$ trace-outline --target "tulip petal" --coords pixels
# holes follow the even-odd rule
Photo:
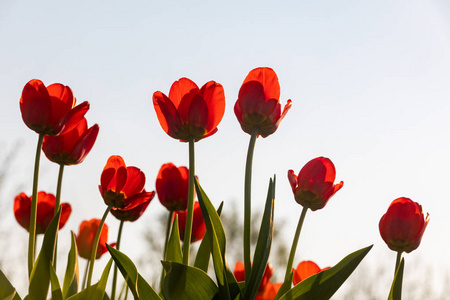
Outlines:
[[[203,98],[208,108],[208,121],[206,127],[206,131],[209,132],[215,129],[221,121],[223,117],[225,110],[225,99],[224,90],[221,84],[217,83],[213,81],[209,81],[201,88],[198,94]]]
[[[138,168],[130,166],[131,167],[127,167],[127,178],[126,183],[121,190],[126,195],[124,196],[129,197],[135,194],[141,193],[143,190],[145,185],[145,181],[146,181],[144,173]]]
[[[122,157],[118,156],[111,156],[108,160],[103,170],[101,177],[101,184],[103,191],[110,190],[116,192],[120,192],[126,183],[127,179],[127,169],[124,161]]]
[[[178,139],[177,131],[178,133],[182,126],[180,117],[177,109],[172,102],[167,96],[162,93],[158,91],[153,94],[153,102],[154,106],[157,116],[159,122],[164,131],[170,136],[174,138]]]
[[[288,179],[291,186],[292,190],[294,193],[295,194],[297,186],[297,177],[294,172],[293,170],[288,170]]]
[[[89,102],[85,101],[72,109],[64,116],[58,126],[58,132],[55,134],[63,134],[71,130],[77,126],[79,122],[83,120],[84,116],[87,112],[89,110],[90,106]]]
[[[86,131],[84,133],[77,141],[77,143],[73,150],[71,154],[71,156],[74,160],[74,164],[78,164],[84,161],[85,158],[92,148],[95,143],[99,130],[99,126],[96,124],[90,128]]]
[[[199,90],[197,85],[191,80],[187,78],[183,77],[173,83],[170,89],[169,95],[168,99],[169,98],[176,108],[179,108],[183,98],[188,94],[195,95],[195,93]]]
[[[271,99],[280,99],[280,87],[277,75],[276,74],[273,69],[266,67],[260,67],[262,68],[257,68],[249,72],[243,83],[243,85],[248,82],[256,81],[260,83],[263,87],[263,92],[266,100]]]
[[[52,103],[47,89],[41,80],[33,79],[28,82],[25,86],[22,92],[20,100],[20,109],[22,114],[22,118],[25,124],[31,129],[37,131],[47,129],[42,126],[48,125],[51,114]]]

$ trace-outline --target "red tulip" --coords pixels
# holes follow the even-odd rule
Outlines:
[[[273,283],[269,281],[262,292],[263,293],[261,293],[255,297],[255,300],[274,300],[276,295],[278,292],[282,284],[281,282],[279,283]]]
[[[145,199],[139,199],[140,202],[141,203],[133,208],[129,209],[126,210],[113,208],[111,212],[116,218],[122,221],[126,221],[133,222],[140,218],[146,209],[153,198],[154,198],[155,192],[146,193],[144,189],[145,196],[141,197]]]
[[[280,123],[292,105],[291,99],[288,101],[281,113],[280,94],[280,87],[276,73],[270,68],[265,67],[255,69],[250,72],[245,79],[240,89],[238,99],[235,104],[234,109],[235,114],[244,132],[251,134],[255,128],[258,128],[258,134],[265,138],[276,131]]]
[[[188,194],[189,172],[188,168],[184,167],[177,167],[172,163],[166,163],[161,167],[157,176],[156,183],[156,191],[158,195],[159,201],[170,211],[183,211],[187,209]]]
[[[269,285],[270,281],[270,279],[273,273],[273,269],[269,263],[266,266],[260,285],[258,289],[258,295],[262,294],[265,290],[268,283]],[[240,282],[245,281],[245,267],[244,263],[239,261],[240,262],[237,262],[235,266],[234,275],[236,279],[237,282]],[[257,296],[257,299],[266,299],[264,298],[258,298]]]
[[[311,261],[303,261],[298,264],[297,269],[293,269],[293,284],[296,285],[300,282],[309,277],[322,271],[329,269],[329,267],[322,269],[315,263]]]
[[[23,90],[20,101],[20,108],[23,120],[28,127],[38,133],[41,134],[54,136],[59,134],[64,130],[68,131],[75,127],[85,114],[89,108],[89,103],[85,102],[75,107],[76,101],[71,89],[67,86],[57,83],[51,85],[47,87],[39,80],[33,79],[26,84]]]
[[[399,252],[404,252],[408,253],[416,249],[420,243],[424,232],[429,221],[429,214],[425,217],[422,210],[422,206],[408,198],[401,197],[395,200],[391,203],[387,211],[380,220],[379,227],[381,236],[391,250]]]
[[[90,260],[94,244],[96,234],[101,221],[100,219],[92,219],[88,221],[83,221],[80,225],[79,229],[79,233],[76,237],[76,241],[78,250],[80,257]],[[106,244],[108,237],[108,225],[104,224],[101,231],[99,242],[97,249],[96,259],[99,259],[103,254],[107,252]]]
[[[225,109],[225,99],[222,85],[213,81],[208,81],[200,90],[194,82],[187,78],[182,78],[172,84],[168,97],[160,91],[153,93],[153,103],[160,124],[164,131],[170,136],[185,142],[192,138],[196,141],[209,136],[213,134],[217,131],[217,127],[223,117]]]
[[[127,167],[121,156],[111,156],[108,160],[101,175],[101,184],[99,185],[99,189],[106,205],[113,203],[112,208],[121,209],[125,210],[133,208],[148,200],[149,197],[153,197],[151,192],[145,192],[144,188],[145,182],[145,174],[139,169],[131,166]]]
[[[55,197],[53,194],[42,192],[38,192],[37,201],[36,231],[37,234],[44,234],[54,216],[55,204]],[[29,231],[31,207],[31,195],[29,198],[25,193],[21,193],[14,198],[14,214],[17,221],[22,227]],[[67,203],[61,203],[61,214],[59,228],[60,230],[65,225],[71,213],[71,206]]]
[[[313,211],[323,208],[331,197],[339,190],[343,187],[343,180],[338,184],[334,185],[334,182],[336,175],[335,167],[330,159],[323,157],[318,157],[308,162],[300,171],[298,176],[295,175],[293,170],[288,170],[288,178],[292,188],[296,201],[303,206],[309,208]]]
[[[71,131],[65,131],[61,134],[57,136],[46,136],[44,137],[42,149],[49,160],[50,160],[61,165],[73,165],[81,163],[91,150],[96,140],[99,131],[99,127],[96,123],[93,127],[88,128],[86,119],[84,117]]]
[[[198,241],[202,239],[206,231],[206,225],[205,225],[200,206],[197,200],[194,204],[193,219],[192,230],[191,241],[192,243]],[[186,226],[186,221],[187,211],[175,212],[174,217],[178,214],[178,221],[180,236],[180,240],[184,241],[185,230]]]

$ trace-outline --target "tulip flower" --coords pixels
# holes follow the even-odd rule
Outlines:
[[[269,281],[273,273],[273,269],[269,263],[266,266],[258,291],[257,295],[259,295],[263,293],[266,288],[266,285],[271,281]],[[238,261],[235,266],[234,275],[236,279],[237,282],[240,282],[245,281],[245,266],[243,262]]]
[[[36,234],[44,234],[54,216],[55,204],[55,195],[41,191],[37,195],[37,206],[36,229]],[[14,198],[14,214],[17,221],[22,227],[29,231],[30,222],[31,204],[32,199],[24,193],[21,193]],[[67,203],[61,203],[61,214],[59,228],[60,230],[65,225],[71,213],[71,206]]]
[[[238,99],[235,104],[234,109],[235,114],[244,132],[251,135],[256,128],[258,130],[258,134],[265,138],[276,131],[280,123],[292,105],[291,99],[288,101],[281,113],[280,94],[280,85],[276,73],[270,68],[264,67],[262,68],[257,68],[249,72],[242,85],[239,92]]]
[[[81,163],[91,150],[96,140],[99,131],[99,127],[96,123],[93,127],[88,128],[86,119],[84,117],[73,129],[68,131],[66,130],[61,134],[57,136],[45,136],[43,142],[42,148],[45,154],[50,161],[63,165],[73,165]]]
[[[206,231],[206,225],[205,225],[200,206],[197,200],[194,204],[192,229],[191,242],[195,242],[202,239]],[[178,221],[180,236],[181,240],[184,241],[184,236],[186,225],[186,219],[187,211],[183,211],[179,212],[175,212],[174,217],[178,214]]]
[[[318,157],[308,162],[300,171],[298,176],[295,175],[293,170],[288,170],[288,178],[294,194],[296,202],[305,207],[309,208],[313,211],[323,208],[331,197],[339,190],[343,187],[343,180],[338,184],[334,184],[336,173],[334,165],[330,159],[323,157]]]
[[[223,117],[225,109],[225,100],[223,86],[213,81],[209,81],[199,89],[197,85],[191,80],[187,78],[181,78],[172,84],[168,97],[160,91],[153,93],[153,103],[160,125],[167,134],[173,138],[186,142],[192,139],[196,141],[209,136],[217,132],[217,127]]]
[[[86,220],[81,223],[79,229],[79,233],[76,237],[77,246],[80,257],[90,260],[94,243],[94,239],[98,229],[101,219],[92,219],[88,221]],[[108,237],[108,227],[105,223],[103,225],[97,250],[96,255],[96,259],[99,259],[103,254],[107,252],[106,244]]]
[[[266,285],[263,291],[256,296],[255,299],[256,300],[273,300],[278,292],[282,284],[281,282],[277,283],[273,283],[269,281]]]
[[[153,197],[151,192],[145,192],[144,188],[145,182],[145,174],[140,169],[131,166],[127,167],[122,157],[118,156],[111,156],[108,160],[101,174],[101,184],[99,185],[99,189],[106,205],[112,204],[112,208],[121,209],[131,209],[148,200],[149,197]]]
[[[138,200],[140,204],[130,209],[124,209],[126,210],[114,208],[111,211],[112,215],[114,215],[118,220],[125,221],[133,222],[140,218],[150,203],[153,198],[154,198],[155,192],[146,193],[144,189],[144,194],[145,195],[140,198],[134,198]],[[133,204],[130,206],[134,206]]]
[[[420,243],[424,232],[429,221],[429,213],[425,217],[422,210],[422,206],[408,198],[400,197],[402,198],[395,199],[390,205],[386,213],[384,214],[379,223],[379,228],[381,236],[391,250],[399,252],[404,252],[408,253],[416,249]]]
[[[297,268],[292,270],[293,272],[293,284],[296,285],[300,282],[309,277],[322,271],[329,269],[329,267],[324,268],[322,269],[315,263],[311,261],[303,261],[298,264]]]
[[[162,165],[157,176],[156,183],[156,190],[160,202],[170,211],[183,211],[187,209],[189,176],[189,170],[185,167],[177,167],[172,163],[167,163]]]
[[[40,134],[55,136],[59,134],[64,130],[70,130],[77,125],[89,108],[89,103],[85,102],[75,107],[76,100],[70,87],[57,83],[50,85],[47,88],[40,80],[34,79],[25,84],[20,100],[20,108],[24,123],[31,129]]]

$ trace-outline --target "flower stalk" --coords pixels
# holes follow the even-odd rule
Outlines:
[[[114,300],[115,298],[117,281],[117,277],[118,269],[117,265],[115,265],[114,269],[112,286],[111,295],[111,299]],[[116,249],[119,250],[120,250],[120,245],[122,233],[124,222],[125,221],[121,220],[119,227],[118,235],[116,245]]]
[[[292,271],[293,263],[298,243],[298,242],[302,227],[308,208],[307,206],[304,206],[302,210],[296,230],[290,252],[284,280],[286,282],[288,279]]]
[[[188,266],[189,262],[189,252],[192,230],[193,217],[194,203],[194,190],[195,168],[195,152],[194,147],[195,141],[193,137],[191,137],[188,142],[189,144],[189,180],[188,197],[187,216],[186,223],[186,227],[183,246],[183,264]]]

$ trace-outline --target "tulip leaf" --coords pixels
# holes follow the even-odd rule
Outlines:
[[[371,249],[373,245],[364,248],[350,254],[340,261],[338,264],[327,270],[322,271],[305,279],[287,292],[279,299],[283,300],[289,300],[324,299],[330,299],[333,295],[345,281],[356,268],[361,261]]]
[[[198,249],[194,266],[202,270],[207,273],[208,271],[210,260],[211,253],[209,235],[205,234]],[[220,216],[222,212],[224,202],[222,201],[217,210],[218,215]]]
[[[183,256],[180,242],[180,238],[178,222],[178,216],[175,216],[175,219],[173,223],[172,230],[171,234],[169,238],[167,249],[165,256],[165,260],[170,261],[179,262],[177,263],[182,263],[183,259]]]
[[[222,223],[218,214],[208,197],[203,190],[196,179],[195,181],[196,190],[206,227],[206,233],[210,242],[210,247],[212,255],[216,277],[219,287],[220,299],[233,299],[240,293],[240,289],[233,274],[228,267],[225,254],[226,248],[226,239],[224,229]]]
[[[398,268],[396,271],[396,273],[393,281],[388,299],[389,300],[401,300],[402,286],[404,267],[404,258],[402,258]]]
[[[61,209],[59,209],[58,212],[52,220],[45,232],[41,250],[36,261],[33,267],[30,278],[28,300],[37,300],[46,299],[50,283],[50,278],[51,274],[50,267],[53,261],[53,255],[56,243],[57,233],[58,232]]]
[[[135,299],[156,300],[162,300],[158,295],[153,289],[143,278],[138,272],[136,267],[132,261],[124,254],[108,245],[106,245],[108,250],[126,281]]]
[[[248,282],[246,284],[244,299],[254,299],[255,297],[262,279],[265,271],[270,253],[273,235],[274,208],[275,190],[275,177],[274,180],[270,179],[268,191],[265,208],[262,220],[254,255],[253,260],[253,264]]]
[[[1,270],[0,271],[0,299],[15,300],[21,300],[20,296],[17,293],[15,289]]]
[[[64,299],[62,293],[60,284],[55,270],[53,266],[51,264],[50,267],[50,278],[52,290],[52,300],[62,300]]]
[[[163,293],[167,300],[181,300],[200,299],[204,300],[213,299],[216,295],[218,291],[218,288],[214,281],[202,270],[191,266],[187,266],[180,263],[164,261],[162,263],[167,273],[166,278],[164,282]]]
[[[88,287],[80,292],[66,299],[69,300],[103,300],[105,297],[105,292],[109,274],[112,264],[113,259],[110,259],[106,266],[98,283]]]
[[[293,278],[293,272],[290,273],[290,274],[283,283],[278,291],[274,300],[278,300],[281,297],[288,291],[291,289],[292,282]]]
[[[77,293],[78,287],[79,277],[78,254],[75,236],[73,232],[71,232],[71,247],[69,252],[66,270],[64,278],[63,287],[63,293],[65,299]]]

